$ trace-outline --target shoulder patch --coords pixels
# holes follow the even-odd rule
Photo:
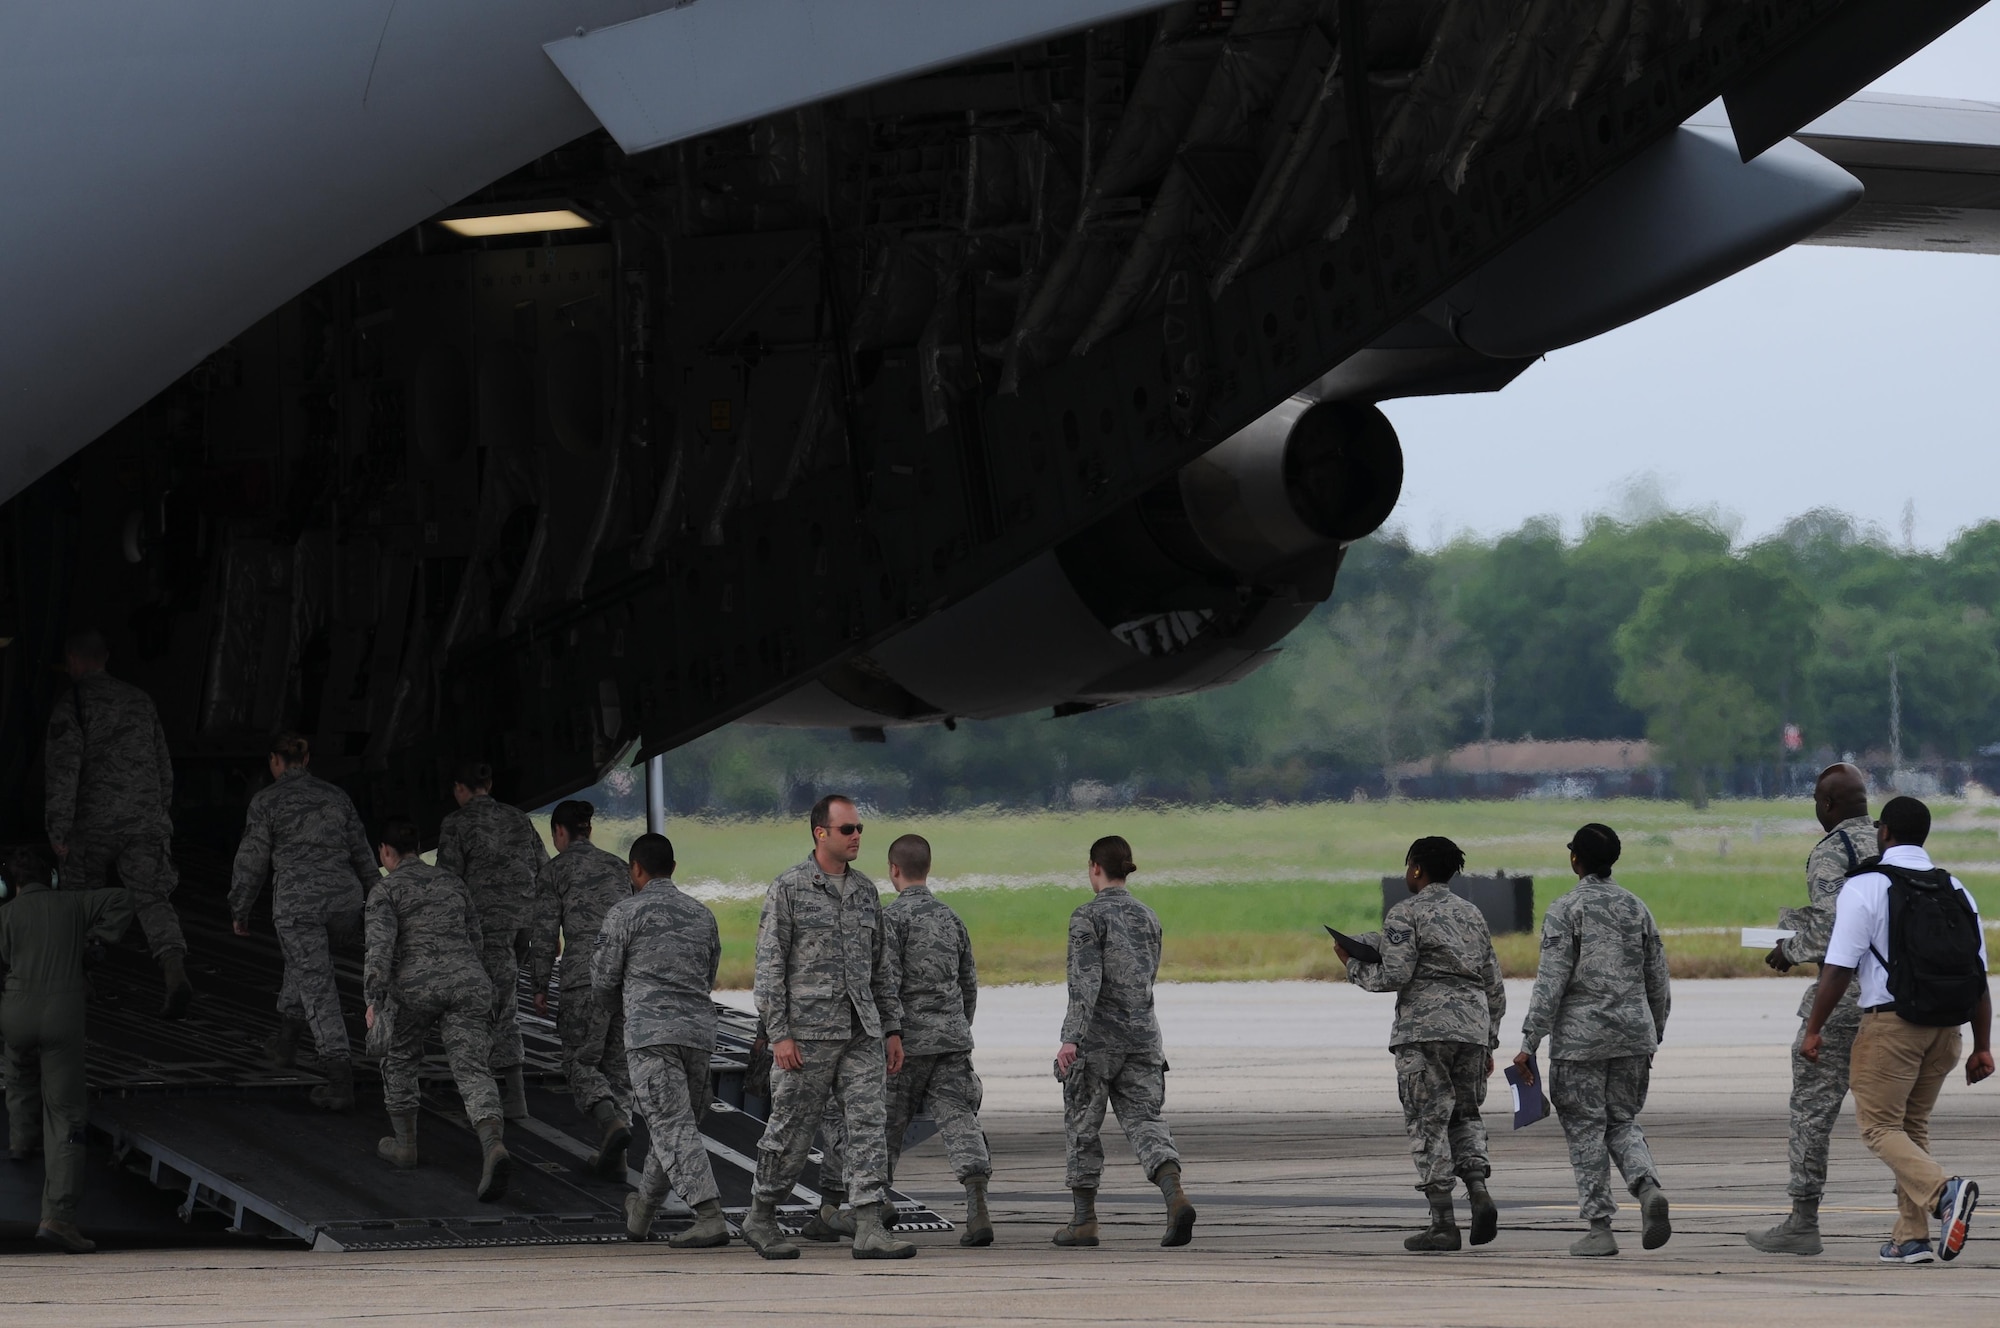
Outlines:
[[[1385,929],[1384,935],[1387,942],[1393,945],[1406,945],[1413,939],[1413,932],[1409,927],[1391,926]]]

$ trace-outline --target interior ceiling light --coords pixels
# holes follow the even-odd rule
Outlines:
[[[438,223],[459,236],[474,238],[595,228],[596,221],[569,207],[552,206],[533,210],[475,214],[458,213],[437,217]]]

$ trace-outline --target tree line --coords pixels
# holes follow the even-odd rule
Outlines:
[[[1833,510],[1807,512],[1767,539],[1739,544],[1711,514],[1657,510],[1637,517],[1592,516],[1572,539],[1551,519],[1532,520],[1496,539],[1462,538],[1427,552],[1392,530],[1350,549],[1332,598],[1299,627],[1273,663],[1234,688],[1053,720],[1042,716],[890,732],[886,744],[855,744],[846,733],[729,727],[669,755],[670,802],[678,811],[789,811],[834,786],[885,807],[936,810],[977,805],[1065,806],[1098,800],[1262,801],[1345,795],[1357,779],[1394,782],[1388,771],[1478,738],[1651,738],[1678,794],[1697,803],[1744,763],[1779,762],[1790,725],[1798,761],[1887,750],[1896,736],[1905,762],[1963,762],[2000,738],[2000,521],[1963,531],[1938,553],[1894,546],[1880,530]]]

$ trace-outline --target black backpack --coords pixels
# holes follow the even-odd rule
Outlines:
[[[1981,956],[1982,935],[1980,920],[1969,898],[1952,886],[1950,873],[1940,868],[1921,872],[1880,863],[1871,868],[1888,877],[1888,957],[1869,947],[1887,971],[1889,992],[1899,1018],[1926,1027],[1955,1027],[1969,1021],[1981,998],[1988,993],[1987,974]]]

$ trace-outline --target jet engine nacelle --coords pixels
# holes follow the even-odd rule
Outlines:
[[[1126,507],[982,590],[746,717],[749,722],[804,727],[849,727],[868,737],[887,725],[996,717],[1047,708],[1063,716],[1135,699],[1190,693],[1236,681],[1270,661],[1277,644],[1330,592],[1345,546],[1379,528],[1394,508],[1402,482],[1402,454],[1392,425],[1373,405],[1292,398]]]

